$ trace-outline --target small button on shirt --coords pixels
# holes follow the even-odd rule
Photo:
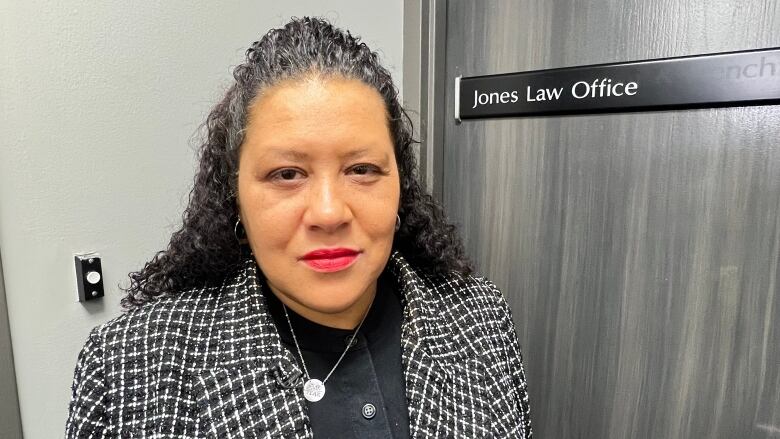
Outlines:
[[[402,308],[396,285],[390,277],[383,274],[379,279],[376,296],[361,328],[345,356],[325,384],[325,396],[318,402],[307,402],[308,413],[315,439],[331,438],[346,439],[351,438],[372,439],[376,438],[405,439],[409,437],[409,425],[401,360],[400,328],[402,319]],[[310,376],[323,381],[351,341],[354,331],[327,327],[310,321],[287,309]],[[298,361],[303,370],[281,303],[268,288],[262,288],[267,295],[269,307],[283,343]]]
[[[362,414],[363,413],[364,418],[368,419],[372,419],[375,415],[376,413],[376,409],[374,405],[370,403],[368,403],[363,406]]]

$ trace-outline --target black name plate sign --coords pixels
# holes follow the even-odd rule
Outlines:
[[[774,104],[780,103],[780,47],[758,50],[566,68],[482,76],[456,78],[455,95],[455,115],[457,120],[502,117],[599,113]]]

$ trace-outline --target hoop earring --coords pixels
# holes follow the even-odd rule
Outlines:
[[[242,236],[239,236],[239,231],[238,231],[240,223],[240,218],[238,218],[235,224],[234,229],[234,234],[238,243],[242,245],[248,244],[248,240],[245,229],[241,226],[242,232],[243,230]]]
[[[395,230],[396,232],[400,229],[401,225],[401,221],[399,213],[398,215],[397,213],[395,225]]]

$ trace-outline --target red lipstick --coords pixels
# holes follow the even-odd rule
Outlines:
[[[311,268],[320,272],[334,272],[343,270],[350,266],[357,258],[360,252],[347,248],[333,248],[329,249],[317,249],[306,254],[300,259]]]

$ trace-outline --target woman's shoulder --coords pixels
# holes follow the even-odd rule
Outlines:
[[[423,276],[427,291],[424,307],[429,331],[437,335],[433,339],[448,340],[443,349],[453,352],[465,352],[470,357],[476,357],[488,362],[499,361],[497,355],[505,349],[507,344],[515,335],[511,311],[504,296],[492,281],[485,277],[477,275],[466,275],[459,273],[449,273],[445,275]]]
[[[165,295],[123,312],[119,315],[93,328],[89,336],[104,345],[116,345],[120,343],[125,346],[130,346],[134,340],[160,339],[170,337],[190,336],[194,330],[214,322],[221,308],[222,288],[218,286],[205,286],[184,290],[175,294]]]
[[[497,286],[487,278],[479,275],[467,275],[456,272],[446,274],[428,275],[421,276],[427,292],[427,303],[426,307],[432,315],[436,315],[436,324],[451,327],[448,332],[456,332],[454,328],[460,328],[470,334],[470,338],[493,338],[498,334],[507,331],[512,317],[510,308],[504,296]]]
[[[493,282],[484,277],[477,274],[466,274],[455,271],[450,271],[443,273],[435,273],[421,269],[411,263],[399,252],[393,252],[390,262],[391,270],[397,275],[399,280],[405,284],[415,284],[419,283],[427,290],[431,292],[429,295],[431,300],[458,303],[462,302],[493,303],[504,301],[503,295]]]
[[[480,308],[488,306],[502,306],[506,301],[502,293],[496,285],[486,277],[476,274],[464,274],[457,272],[450,272],[446,274],[428,275],[421,276],[427,287],[434,292],[433,297],[446,302],[471,304]]]
[[[241,300],[243,295],[239,293],[251,287],[257,275],[253,259],[246,258],[224,273],[210,280],[194,285],[177,289],[155,296],[144,296],[138,305],[124,311],[118,316],[95,328],[96,332],[105,333],[120,332],[137,327],[152,330],[160,329],[160,323],[169,323],[196,322],[233,305],[233,302]]]

